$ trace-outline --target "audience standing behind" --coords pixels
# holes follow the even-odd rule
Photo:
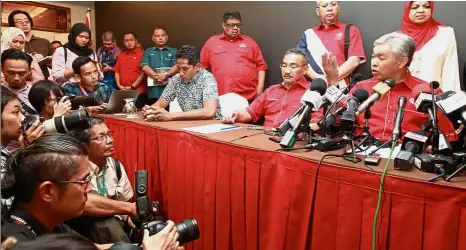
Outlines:
[[[176,61],[176,49],[167,46],[168,34],[165,28],[161,27],[156,27],[153,32],[152,39],[154,46],[146,49],[140,66],[142,70],[146,75],[148,79],[152,79],[154,81],[147,81],[147,88],[146,92],[149,100],[149,104],[155,103],[161,96],[168,82],[168,79],[176,74],[178,69],[175,65]]]
[[[101,67],[103,71],[104,78],[101,82],[115,89],[117,88],[115,80],[115,73],[114,69],[117,59],[121,52],[121,49],[117,46],[115,38],[113,32],[109,31],[105,31],[102,36],[102,44],[104,45],[97,50],[97,56]]]
[[[20,29],[24,32],[26,41],[25,46],[25,52],[29,54],[33,55],[36,61],[40,61],[39,65],[45,78],[49,77],[48,67],[51,67],[51,60],[43,60],[46,56],[51,56],[53,53],[50,42],[46,39],[35,36],[32,32],[33,25],[33,21],[30,15],[26,11],[20,10],[15,10],[10,13],[8,17],[8,23],[10,27],[15,27]]]
[[[241,34],[241,15],[238,11],[224,13],[222,26],[223,30],[222,34],[213,36],[207,40],[201,52],[201,65],[206,68],[211,68],[212,73],[217,81],[219,95],[221,95],[232,92],[240,95],[251,102],[263,92],[267,65],[263,57],[260,47],[251,37]]]
[[[1,52],[2,52],[8,49],[16,49],[20,50],[24,52],[25,44],[26,40],[24,32],[17,28],[11,27],[4,30],[1,37]],[[32,60],[31,65],[31,73],[27,79],[33,83],[39,80],[44,80],[45,78],[39,65],[36,58],[31,55]],[[4,77],[2,74],[2,80]]]
[[[457,50],[455,35],[453,28],[437,21],[433,16],[435,6],[433,1],[408,1],[405,4],[402,22],[399,32],[403,33],[414,39],[416,45],[416,49],[409,69],[412,75],[417,77],[427,82],[436,81],[440,82],[440,87],[445,91],[451,90],[456,91],[461,91]]]
[[[116,64],[114,68],[116,85],[121,90],[128,90],[137,89],[140,93],[144,93],[146,90],[146,78],[140,67],[140,66],[144,52],[140,49],[137,48],[138,40],[136,34],[132,32],[127,32],[129,33],[124,34],[123,42],[124,42],[125,49],[119,56],[117,60]]]
[[[340,10],[340,5],[338,1],[317,1],[316,12],[321,21],[320,25],[305,31],[298,42],[297,47],[306,50],[308,58],[309,64],[307,75],[310,79],[323,78],[325,79],[326,77],[322,64],[323,57],[331,57],[335,58],[338,65],[338,82],[334,84],[349,84],[348,77],[358,66],[366,61],[361,33],[357,27],[352,25],[349,31],[349,45],[347,57],[345,55],[344,43],[345,39],[345,32],[348,25],[340,22],[338,18]]]
[[[54,80],[61,85],[71,82],[77,82],[79,81],[75,78],[75,74],[72,67],[74,60],[80,56],[86,56],[97,62],[97,56],[92,49],[89,48],[89,43],[91,36],[91,32],[89,28],[83,23],[75,23],[72,27],[70,32],[68,36],[68,42],[61,47],[57,48],[53,55],[52,62],[52,76]],[[97,64],[98,74],[98,80],[103,76],[98,65]]]

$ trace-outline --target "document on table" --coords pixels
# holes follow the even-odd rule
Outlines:
[[[388,147],[386,148],[382,148],[378,150],[375,154],[377,154],[382,158],[388,159],[390,152],[390,148]],[[376,146],[372,146],[368,148],[366,147],[364,147],[362,148],[366,151],[363,151],[356,154],[363,155],[367,155],[377,148]],[[399,152],[401,147],[401,145],[397,145],[394,149],[393,153],[392,154],[392,159],[394,159]],[[359,151],[357,148],[356,151]]]
[[[209,125],[205,125],[193,127],[182,128],[182,130],[199,133],[206,134],[219,133],[217,132],[229,131],[243,128],[239,126],[238,126],[223,124],[211,124]]]

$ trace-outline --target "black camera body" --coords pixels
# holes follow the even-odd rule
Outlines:
[[[157,208],[157,210],[160,210],[160,205],[157,201],[151,202],[151,199],[147,195],[147,181],[148,179],[147,170],[139,170],[135,172],[135,185],[137,197],[136,202],[136,209],[139,221],[141,222],[141,231],[148,230],[150,235],[156,234],[165,228],[167,224],[166,222],[154,220],[153,212],[153,208]],[[199,238],[200,236],[199,228],[195,219],[191,218],[176,224],[175,227],[179,235],[178,241],[180,246],[184,244],[195,240]]]
[[[76,110],[80,108],[80,106],[86,107],[93,106],[97,106],[103,103],[103,101],[99,101],[96,95],[81,96],[71,95],[73,94],[69,94],[62,96],[59,100],[60,102],[63,98],[63,102],[67,101],[67,100],[71,102],[71,108],[72,110]]]

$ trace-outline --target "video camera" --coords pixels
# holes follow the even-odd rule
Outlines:
[[[142,233],[146,228],[149,232],[149,235],[153,235],[159,232],[164,229],[167,224],[166,222],[154,220],[153,211],[153,206],[159,210],[160,207],[158,201],[151,202],[151,199],[147,195],[147,182],[148,178],[146,170],[139,170],[135,172],[135,186],[137,195],[136,204],[136,209],[138,217],[141,223],[141,229]],[[176,224],[175,227],[179,235],[178,241],[180,245],[191,242],[199,238],[200,236],[199,228],[195,219],[191,218]]]

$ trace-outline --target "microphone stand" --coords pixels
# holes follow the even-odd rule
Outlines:
[[[319,133],[321,138],[326,138],[327,136],[327,123],[325,118],[326,118],[324,115],[323,121],[323,128],[320,129]],[[323,115],[327,114],[327,109],[324,105],[323,110]],[[312,134],[312,131],[311,132]],[[311,136],[312,138],[312,135]]]
[[[432,137],[432,150],[434,154],[438,153],[439,151],[439,141],[440,133],[437,121],[436,110],[435,99],[433,83],[432,81],[430,84],[432,100],[432,114],[428,109],[429,116],[432,116],[432,129],[431,127],[432,133],[431,132]]]
[[[353,134],[345,132],[341,140],[345,142],[345,145],[342,157],[344,159],[352,162],[355,163],[361,162],[363,160],[360,158],[356,157],[355,153],[355,149],[354,138]],[[349,146],[351,150],[351,152],[349,153],[347,153],[348,147]]]
[[[372,105],[372,103],[366,110],[364,114],[365,122],[365,124],[363,128],[363,133],[355,137],[354,140],[358,140],[362,138],[362,139],[356,146],[357,149],[363,150],[362,147],[366,145],[370,146],[371,145],[375,143],[376,141],[375,137],[372,136],[369,129],[369,121],[371,118],[371,113],[370,109]]]

